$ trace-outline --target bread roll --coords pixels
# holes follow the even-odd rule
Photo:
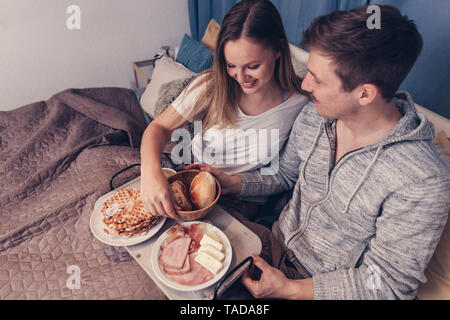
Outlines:
[[[173,181],[170,185],[174,193],[175,199],[179,207],[180,207],[185,211],[191,211],[192,209],[192,205],[188,199],[187,196],[187,189],[183,182],[176,180],[177,181]]]
[[[214,177],[208,172],[200,172],[195,176],[191,182],[190,187],[190,197],[193,204],[197,209],[202,209],[210,205],[214,201],[216,194],[216,183]]]

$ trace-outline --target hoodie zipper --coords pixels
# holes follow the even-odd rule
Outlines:
[[[310,220],[311,212],[318,206],[325,202],[328,198],[330,194],[330,187],[334,180],[336,170],[339,168],[341,163],[345,161],[349,158],[356,153],[364,152],[366,147],[359,148],[348,152],[342,156],[336,164],[334,164],[335,158],[335,148],[332,147],[330,139],[328,135],[326,127],[324,126],[325,133],[327,134],[328,140],[330,147],[330,162],[325,196],[320,200],[310,206],[306,214],[305,221],[304,225],[297,231],[292,234],[285,242],[288,247],[294,239],[303,235],[305,231],[309,224]],[[302,169],[306,171],[306,168]],[[306,185],[306,179],[305,182]]]
[[[364,148],[358,148],[360,149],[350,151],[343,156],[331,169],[328,176],[326,192],[324,197],[311,205],[306,213],[305,222],[301,229],[295,232],[285,241],[288,248],[294,239],[302,236],[307,228],[309,224],[312,211],[318,206],[322,204],[327,201],[330,194],[330,187],[334,181],[335,173],[338,168],[340,163],[350,157],[354,153],[358,152],[363,152],[362,149]],[[331,159],[332,163],[334,162],[334,159]]]
[[[371,148],[367,148],[368,146],[356,149],[348,152],[343,156],[339,160],[335,165],[334,162],[334,153],[330,157],[330,161],[330,166],[328,174],[328,182],[325,196],[320,200],[310,206],[305,216],[305,222],[301,229],[297,231],[292,233],[288,238],[287,236],[285,242],[288,247],[295,238],[301,237],[304,233],[310,221],[311,212],[319,205],[325,202],[328,198],[330,194],[330,187],[334,180],[336,171],[338,170],[342,163],[346,161],[350,157],[355,154],[363,152],[372,150],[372,148],[378,149],[375,157],[378,157],[381,150],[390,144],[405,140],[404,136],[401,137],[391,138],[388,140],[369,147]],[[408,94],[407,96],[407,101],[411,100]],[[407,112],[405,111],[401,113],[406,116]],[[412,100],[409,105],[413,104]],[[409,135],[413,134],[410,131]],[[402,119],[399,121],[406,121]],[[373,165],[372,162],[369,166]],[[351,201],[352,198],[348,199]],[[313,151],[311,149],[311,154]],[[309,160],[309,155],[307,159]],[[414,131],[418,129],[416,128]],[[306,178],[305,181],[306,186]],[[305,165],[306,168],[306,162]]]

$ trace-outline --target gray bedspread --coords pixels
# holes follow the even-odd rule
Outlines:
[[[0,112],[0,300],[7,299],[166,299],[164,295],[145,272],[124,250],[106,245],[97,240],[90,231],[89,220],[95,201],[109,190],[109,179],[118,171],[132,164],[140,162],[139,146],[145,123],[139,103],[131,90],[119,88],[91,88],[87,89],[71,89],[56,94],[47,101],[38,102],[10,111]],[[116,187],[139,175],[139,166],[119,176],[115,182]],[[164,166],[173,167],[167,157],[161,159]]]

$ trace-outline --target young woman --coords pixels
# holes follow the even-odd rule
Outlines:
[[[269,0],[243,0],[234,5],[224,18],[218,37],[213,67],[199,74],[165,112],[152,121],[144,133],[141,146],[141,198],[146,208],[154,214],[177,219],[176,210],[178,209],[172,192],[160,166],[160,156],[165,145],[169,141],[174,130],[195,119],[202,121],[202,132],[194,137],[192,144],[192,151],[195,162],[202,162],[213,165],[229,175],[254,170],[265,166],[275,158],[287,139],[293,123],[300,110],[309,101],[301,89],[301,80],[297,78],[292,65],[289,46],[280,15],[275,7]],[[227,194],[228,190],[224,187],[223,194]],[[262,199],[249,199],[256,202]],[[254,156],[263,154],[261,158]]]

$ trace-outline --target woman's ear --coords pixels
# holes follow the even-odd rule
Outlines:
[[[275,60],[278,60],[281,56],[281,55],[280,51],[277,51],[275,55]]]
[[[281,57],[281,51],[278,47],[277,49],[273,48],[272,47],[274,53],[274,57],[276,61],[277,60]]]

